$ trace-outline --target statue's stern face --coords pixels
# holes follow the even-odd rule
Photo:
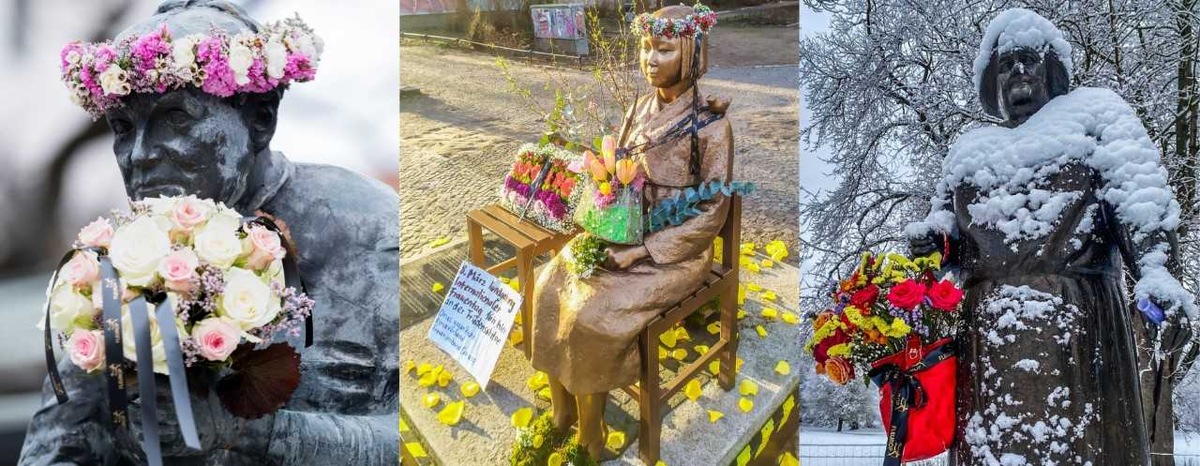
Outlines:
[[[194,88],[184,88],[160,94],[140,94],[128,96],[124,106],[110,110],[106,115],[114,137],[114,150],[125,184],[127,194],[133,199],[189,195],[232,203],[245,191],[246,180],[251,164],[250,130],[240,112],[230,101],[206,94]]]
[[[1002,108],[1009,121],[1023,122],[1035,113],[1050,100],[1048,77],[1044,60],[1041,54],[1033,50],[1023,48],[1002,54],[997,60],[996,83],[1000,93]]]

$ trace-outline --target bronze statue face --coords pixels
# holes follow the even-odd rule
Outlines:
[[[997,58],[995,82],[1001,107],[1007,126],[1018,126],[1035,113],[1051,99],[1049,88],[1049,77],[1046,64],[1041,54],[1029,49],[1020,49],[1002,54]]]
[[[171,196],[191,194],[232,204],[243,196],[254,153],[251,142],[251,130],[239,110],[228,101],[190,87],[161,94],[141,94],[129,96],[125,106],[109,111],[106,116],[114,136],[114,152],[125,183],[127,194],[135,199],[165,195]]]
[[[682,78],[682,64],[683,60],[682,45],[682,39],[678,38],[643,37],[640,42],[640,53],[639,57],[640,69],[650,85],[656,88],[668,88],[678,85]]]

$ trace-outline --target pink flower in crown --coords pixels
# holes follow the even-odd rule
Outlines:
[[[197,270],[200,265],[198,257],[191,249],[179,249],[164,257],[159,264],[158,273],[163,279],[168,290],[180,293],[190,293],[198,282],[196,280],[199,276]]]
[[[243,252],[247,255],[247,267],[256,270],[266,269],[273,261],[282,259],[287,255],[279,234],[263,226],[256,224],[250,224],[247,229],[247,237],[244,241]]]
[[[61,272],[63,280],[75,287],[83,287],[90,286],[99,280],[99,263],[96,254],[89,251],[83,251],[74,255],[63,268]]]
[[[242,335],[241,329],[224,319],[216,317],[210,317],[199,322],[192,328],[192,338],[196,344],[199,355],[210,361],[225,361],[237,347]]]
[[[229,65],[228,58],[224,50],[224,41],[222,35],[215,34],[200,41],[197,46],[196,61],[202,64],[201,68],[204,74],[204,78],[201,89],[205,92],[221,97],[227,97],[233,95],[237,88],[233,69]]]
[[[67,344],[71,361],[83,370],[90,372],[102,367],[105,361],[105,357],[102,332],[98,330],[88,330],[79,328],[72,333]]]
[[[107,219],[99,218],[92,222],[81,230],[77,237],[78,242],[87,247],[100,247],[107,248],[110,244],[115,231],[111,224]]]

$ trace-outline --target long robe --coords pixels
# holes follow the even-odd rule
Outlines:
[[[224,437],[237,436],[243,443],[263,446],[261,451],[235,451],[218,447],[205,453],[188,451],[182,457],[164,453],[165,465],[303,465],[318,464],[395,465],[399,454],[398,417],[399,321],[397,195],[381,183],[343,169],[324,165],[294,164],[278,153],[263,153],[266,158],[256,169],[271,172],[263,185],[250,187],[250,195],[238,209],[243,215],[263,211],[283,222],[298,252],[300,273],[314,302],[314,346],[301,350],[301,383],[287,405],[275,413],[269,424],[238,432],[234,426],[217,427],[231,430]],[[114,465],[146,464],[140,441],[125,430],[108,425],[104,412],[107,407],[103,378],[98,374],[86,374],[64,357],[58,364],[71,400],[59,406],[47,380],[43,393],[43,404],[30,423],[19,464],[25,466],[61,464]],[[160,418],[175,419],[172,407],[159,404]],[[173,426],[162,433],[164,439],[179,436]],[[196,425],[204,439],[208,425]]]
[[[558,380],[575,395],[599,393],[632,384],[637,377],[638,353],[636,337],[651,320],[695,291],[709,272],[712,260],[712,242],[724,224],[729,208],[728,198],[719,197],[699,204],[700,215],[646,236],[643,241],[651,257],[621,271],[598,270],[588,278],[577,278],[566,269],[564,261],[565,250],[556,255],[539,275],[533,304],[532,341],[532,365]],[[728,119],[722,118],[704,127],[698,134],[701,163],[699,180],[688,172],[692,139],[686,135],[649,149],[644,153],[648,181],[644,192],[644,204],[647,208],[689,186],[713,179],[728,181],[732,178],[732,131]],[[670,102],[664,105],[654,94],[639,99],[626,117],[628,125],[618,140],[622,148],[659,140],[663,133],[692,112],[692,89]]]
[[[950,152],[932,214],[911,235],[924,228],[952,235],[951,264],[959,266],[966,293],[960,342],[958,429],[955,459],[958,465],[1031,464],[1148,465],[1147,435],[1142,410],[1131,312],[1122,278],[1126,268],[1139,283],[1135,290],[1164,305],[1190,306],[1191,298],[1167,272],[1162,259],[1169,248],[1180,209],[1171,196],[1156,150],[1130,106],[1109,90],[1083,88],[1051,101],[1018,128],[983,128],[960,137]]]

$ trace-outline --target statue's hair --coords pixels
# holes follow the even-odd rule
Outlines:
[[[1004,118],[1000,105],[1000,100],[996,83],[998,56],[994,51],[985,69],[984,69],[978,91],[978,96],[985,113],[993,117]],[[1070,90],[1069,74],[1065,65],[1053,50],[1049,50],[1044,53],[1044,64],[1047,75],[1047,91],[1050,99],[1067,94]]]
[[[255,20],[239,5],[227,0],[166,0],[160,4],[154,15],[165,15],[176,14],[194,8],[209,8],[217,10],[230,16],[236,19],[247,26],[250,30],[256,33],[262,28],[261,24]]]

